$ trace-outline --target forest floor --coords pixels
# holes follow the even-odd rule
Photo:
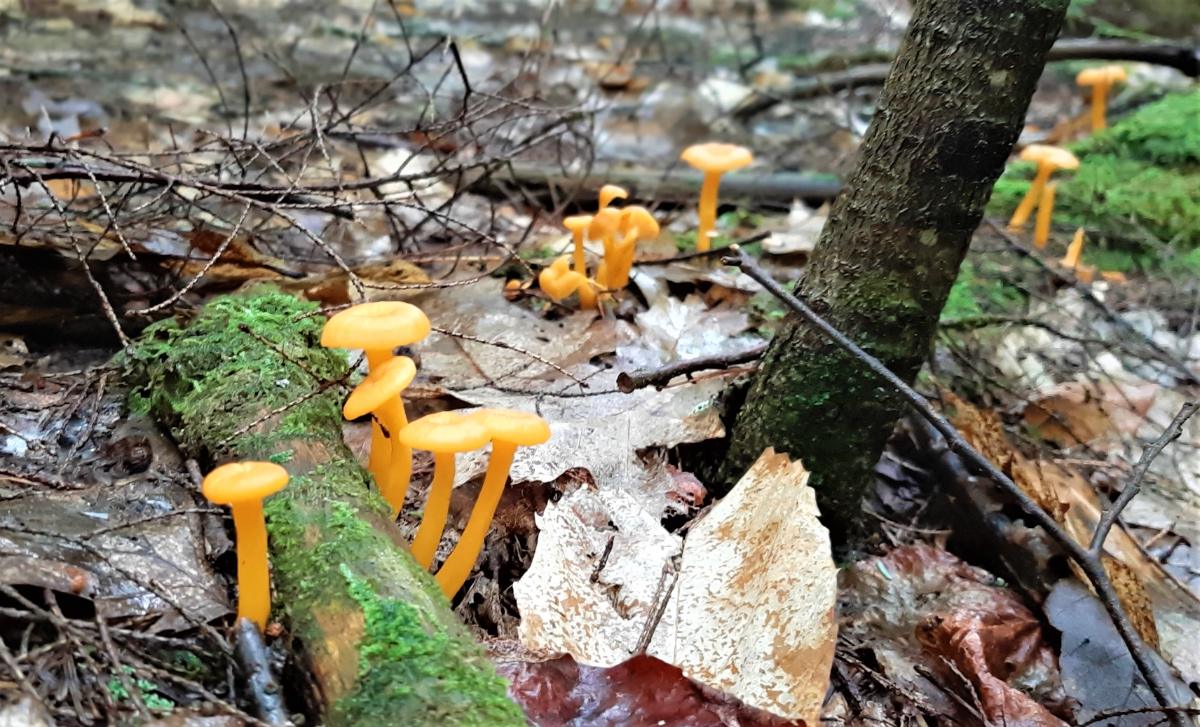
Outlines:
[[[405,396],[410,416],[484,406],[536,411],[552,424],[551,441],[519,452],[481,561],[451,606],[482,640],[534,724],[641,725],[793,724],[818,712],[822,724],[1155,724],[1162,719],[1107,616],[1046,537],[956,464],[916,420],[902,421],[877,467],[866,541],[833,557],[801,465],[769,452],[732,490],[709,479],[727,433],[728,410],[785,310],[755,282],[712,255],[695,257],[696,184],[678,158],[685,145],[716,138],[752,148],[755,165],[727,180],[716,245],[739,241],[780,281],[799,277],[872,114],[877,85],[788,96],[797,82],[888,59],[898,45],[910,11],[900,0],[832,0],[781,11],[751,4],[718,14],[697,3],[504,4],[281,0],[205,3],[59,0],[52,11],[0,1],[0,80],[8,100],[0,120],[0,724],[258,724],[231,640],[235,554],[226,517],[198,494],[209,461],[182,453],[167,431],[129,408],[118,353],[156,319],[188,320],[212,296],[273,284],[331,311],[365,300],[408,300],[428,314],[435,331],[411,350],[420,372]],[[1087,111],[1073,77],[1088,61],[1048,64],[1020,143],[1077,143],[1082,172],[1060,186],[1062,211],[1043,250],[1004,226],[1030,170],[1015,162],[1002,180],[943,314],[942,327],[917,386],[1082,541],[1094,530],[1102,506],[1121,491],[1142,451],[1200,391],[1200,90],[1178,70],[1137,63],[1111,103],[1112,130],[1090,141],[1068,122]],[[1166,663],[1179,702],[1195,704],[1200,671],[1200,417],[1156,459],[1106,547],[1129,574],[1129,614]],[[594,211],[599,184],[620,181],[662,223],[659,237],[640,243],[630,284],[598,315],[538,290],[537,272],[571,248],[562,215]],[[488,458],[483,451],[461,456],[441,558],[452,549],[474,503]],[[419,453],[414,487],[398,525],[411,538],[419,520],[433,462]],[[344,438],[365,464],[371,424],[347,421]],[[1088,233],[1080,268],[1061,264],[1076,227]],[[658,381],[664,366],[697,358],[718,362]],[[833,652],[830,682],[814,682],[811,670]],[[729,552],[762,568],[745,580]],[[301,400],[315,384],[281,380]],[[781,101],[750,115],[744,109],[763,98]],[[728,537],[742,527],[774,538]],[[836,599],[837,629],[822,618]],[[296,669],[280,651],[272,668]]]

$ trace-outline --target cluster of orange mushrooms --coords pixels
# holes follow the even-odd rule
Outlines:
[[[1050,180],[1055,171],[1073,171],[1079,168],[1080,160],[1068,150],[1048,145],[1032,144],[1021,150],[1020,159],[1037,164],[1034,178],[1029,189],[1010,218],[1009,229],[1016,232],[1023,228],[1032,213],[1036,210],[1033,241],[1037,249],[1043,249],[1048,243],[1057,184]],[[1106,113],[1107,98],[1112,85],[1126,80],[1126,71],[1120,66],[1113,65],[1082,70],[1076,77],[1078,86],[1092,89],[1090,118],[1093,133],[1107,128]],[[1081,282],[1090,283],[1097,273],[1096,269],[1080,262],[1084,241],[1084,230],[1080,227],[1075,233],[1066,254],[1059,262],[1062,266],[1074,272]],[[1124,277],[1120,272],[1100,271],[1102,278],[1119,283]]]
[[[370,372],[344,402],[343,415],[349,420],[371,415],[372,433],[368,468],[393,518],[400,512],[411,482],[413,449],[432,452],[435,464],[433,479],[411,550],[415,560],[426,570],[431,566],[446,523],[456,467],[455,454],[477,450],[491,443],[491,454],[481,490],[460,539],[434,576],[441,590],[449,599],[463,586],[477,559],[501,497],[517,447],[541,444],[550,438],[549,424],[530,412],[500,409],[478,409],[466,414],[454,411],[437,412],[409,422],[401,395],[417,374],[413,359],[395,354],[394,349],[421,341],[432,330],[429,320],[418,307],[402,302],[372,302],[354,306],[331,317],[323,327],[321,346],[364,350]],[[238,614],[264,628],[271,609],[263,499],[283,489],[289,480],[287,470],[271,462],[235,462],[215,468],[204,480],[202,492],[211,502],[232,507],[238,550]]]
[[[578,215],[565,218],[562,224],[573,236],[573,256],[561,256],[539,274],[539,287],[556,303],[577,292],[581,308],[595,308],[611,291],[622,289],[628,284],[638,242],[655,238],[661,233],[659,224],[645,207],[634,205],[618,208],[612,206],[613,201],[629,198],[628,190],[609,184],[600,188],[597,212],[592,215]],[[722,174],[743,168],[753,161],[752,153],[743,146],[712,142],[688,146],[681,155],[682,160],[704,174],[699,203],[699,227],[697,233],[697,251],[709,251],[715,227],[719,185]],[[588,277],[585,243],[588,239],[603,242],[603,259],[596,268],[594,277]]]

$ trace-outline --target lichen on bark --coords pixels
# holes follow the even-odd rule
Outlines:
[[[955,0],[921,0],[917,5],[861,148],[857,166],[835,204],[797,291],[816,311],[909,382],[921,366],[940,313],[991,190],[1016,139],[1045,58],[1061,26],[1067,0],[996,0],[984,3]],[[793,316],[787,320],[770,346],[736,422],[723,478],[733,481],[767,445],[801,458],[812,474],[825,521],[843,535],[853,534],[861,520],[860,502],[883,445],[902,406],[864,367]]]

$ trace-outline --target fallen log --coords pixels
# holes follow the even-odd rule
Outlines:
[[[317,346],[323,320],[315,305],[276,290],[261,290],[253,294],[218,298],[206,305],[192,322],[163,321],[150,326],[121,358],[131,387],[130,408],[149,412],[166,425],[187,454],[212,462],[234,459],[275,460],[290,470],[290,485],[265,503],[275,592],[273,619],[285,624],[291,653],[298,655],[310,682],[306,697],[326,725],[524,725],[524,719],[481,649],[455,619],[434,580],[412,559],[384,504],[342,440],[340,383],[347,377],[345,354]]]

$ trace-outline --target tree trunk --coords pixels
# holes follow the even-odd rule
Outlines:
[[[858,164],[833,208],[797,292],[817,312],[908,381],[913,381],[925,356],[941,310],[992,189],[1017,138],[1048,51],[1063,21],[1068,0],[919,0],[861,148]],[[853,534],[859,521],[861,499],[881,450],[903,406],[867,370],[794,316],[788,319],[769,347],[737,419],[724,475],[735,479],[768,445],[803,459],[812,476],[827,524],[844,534]]]
[[[270,460],[282,463],[292,475],[287,487],[265,503],[275,592],[273,618],[285,623],[292,648],[307,666],[316,708],[328,725],[525,725],[521,711],[507,698],[505,685],[481,650],[454,617],[433,579],[412,559],[384,504],[342,440],[341,391],[335,384],[346,377],[345,353],[319,348],[318,339],[323,320],[314,305],[276,290],[249,296],[229,296],[212,301],[185,327],[172,320],[153,324],[123,357],[131,387],[130,408],[149,411],[169,426],[183,450],[204,460]]]

